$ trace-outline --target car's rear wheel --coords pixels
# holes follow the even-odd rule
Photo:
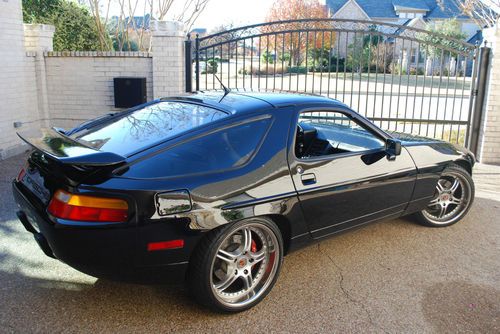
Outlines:
[[[445,169],[437,183],[434,196],[425,209],[416,214],[417,221],[425,226],[438,227],[442,227],[451,225],[459,221],[466,215],[472,204],[474,197],[474,183],[469,173],[464,169],[457,165],[451,165]]]
[[[214,310],[229,312],[238,312],[251,308],[262,300],[273,287],[279,274],[283,257],[283,241],[279,228],[270,220],[263,218],[252,218],[213,230],[202,240],[195,251],[191,260],[188,282],[192,293],[198,301]]]

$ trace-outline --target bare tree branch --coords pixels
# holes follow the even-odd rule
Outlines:
[[[150,39],[149,22],[153,19],[164,20],[168,17],[183,22],[187,30],[190,30],[200,15],[206,8],[210,0],[186,0],[178,6],[174,6],[177,0],[78,0],[89,8],[95,22],[99,38],[101,49],[106,50],[112,49],[113,45],[109,43],[111,34],[114,40],[114,47],[119,51],[126,49],[131,50],[132,44],[137,43],[139,50],[150,50]],[[142,12],[142,23],[136,22],[136,11],[144,4]],[[119,9],[119,13],[110,20],[109,16],[111,8]],[[176,13],[172,13],[175,7],[179,7],[180,11]],[[149,37],[149,43],[145,45],[145,39],[147,43]]]
[[[178,15],[174,17],[175,20],[183,22],[185,26],[187,31],[190,31],[192,27],[198,18],[201,13],[203,12],[210,0],[186,0],[182,9]]]
[[[475,23],[481,27],[491,27],[499,23],[500,9],[500,0],[453,0],[462,13],[470,17]],[[444,7],[444,3],[443,0],[438,0],[438,4],[442,7]]]

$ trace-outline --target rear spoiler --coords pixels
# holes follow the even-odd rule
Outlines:
[[[20,138],[29,145],[63,164],[85,166],[107,166],[119,164],[125,162],[125,157],[111,152],[100,151],[85,145],[71,138],[52,128],[53,129],[42,129],[42,134],[41,138],[27,139],[18,133],[17,134]]]

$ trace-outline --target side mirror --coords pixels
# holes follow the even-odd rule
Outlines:
[[[388,156],[388,160],[392,160],[391,161],[396,159],[396,156],[398,156],[401,154],[402,146],[400,141],[396,139],[390,138],[386,140],[386,147],[385,149]]]

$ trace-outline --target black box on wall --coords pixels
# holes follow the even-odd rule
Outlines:
[[[147,102],[146,78],[134,77],[118,77],[114,79],[114,99],[116,108],[129,108]]]

